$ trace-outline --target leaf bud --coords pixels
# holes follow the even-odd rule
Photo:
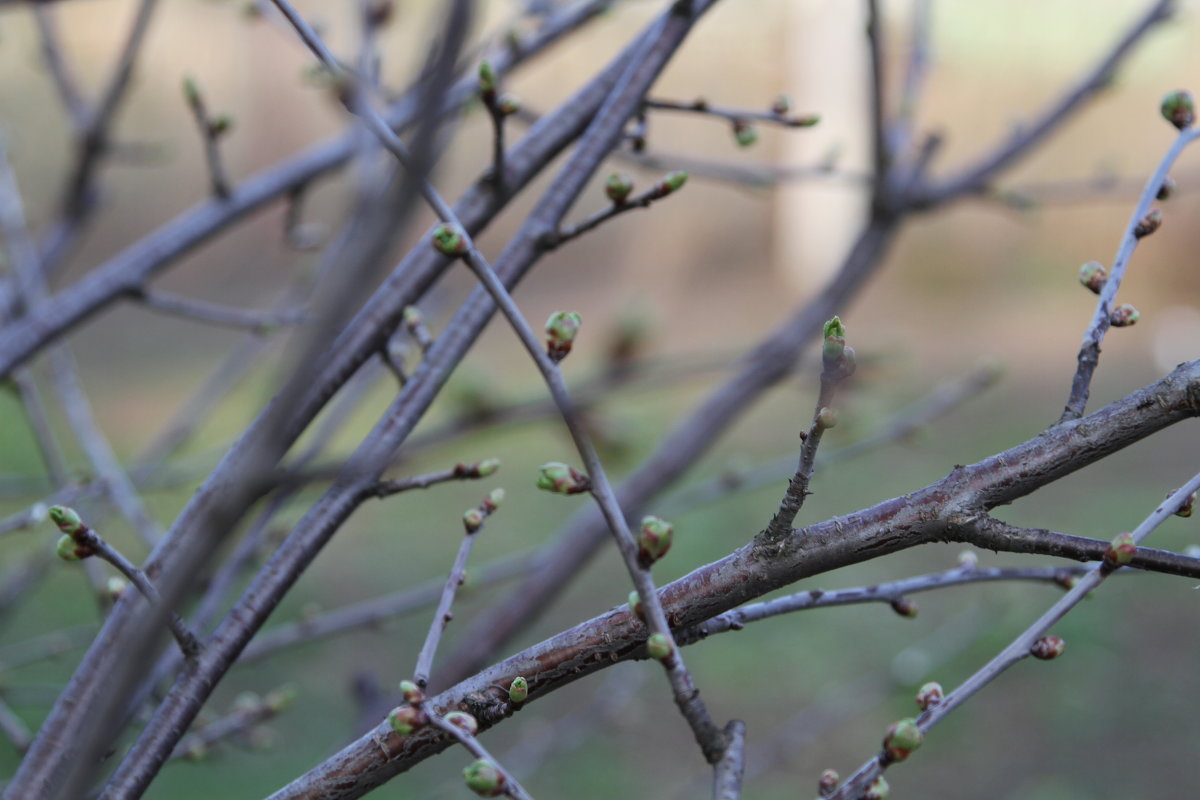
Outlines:
[[[581,316],[576,312],[567,312],[559,311],[550,315],[545,325],[545,337],[547,354],[553,362],[559,363],[571,352],[573,344],[581,325]]]
[[[686,182],[688,178],[688,172],[680,170],[669,173],[652,187],[647,194],[648,200],[655,200],[660,199],[678,191]]]
[[[444,717],[445,721],[473,736],[478,732],[479,726],[475,717],[467,712],[459,711],[453,711],[448,713]]]
[[[639,560],[648,565],[661,558],[669,551],[672,543],[674,529],[672,524],[655,516],[649,515],[643,517],[637,537],[639,552]]]
[[[1129,564],[1137,553],[1137,544],[1131,532],[1125,532],[1120,534],[1113,539],[1105,553],[1103,560],[1104,565],[1110,569]]]
[[[634,186],[633,179],[628,174],[620,173],[613,173],[607,179],[605,185],[605,192],[608,198],[616,205],[622,205],[633,190]]]
[[[674,645],[666,635],[661,633],[656,633],[647,638],[647,651],[649,656],[654,659],[660,661],[666,661],[674,654]]]
[[[821,428],[828,429],[835,427],[838,419],[836,410],[828,407],[823,407],[818,411],[816,422]]]
[[[455,226],[440,224],[434,229],[431,240],[434,248],[443,254],[452,257],[458,257],[465,253],[467,248],[466,239],[462,231]]]
[[[86,530],[78,513],[72,508],[56,504],[48,509],[47,513],[52,522],[65,534],[74,535]]]
[[[492,513],[500,507],[504,500],[506,494],[503,488],[498,488],[491,491],[484,500],[482,504],[483,510],[488,514]]]
[[[903,761],[923,743],[923,733],[915,719],[907,718],[894,723],[888,728],[883,741],[884,750],[890,760],[896,762]]]
[[[1097,295],[1100,293],[1107,280],[1108,275],[1104,266],[1099,261],[1089,261],[1081,266],[1079,273],[1079,283]]]
[[[128,582],[121,578],[116,576],[111,576],[106,580],[105,591],[110,601],[115,602],[120,599],[128,588]]]
[[[490,458],[479,461],[475,468],[476,477],[487,477],[493,474],[500,468],[501,462],[499,458]]]
[[[914,618],[918,616],[918,604],[910,598],[903,596],[892,599],[890,604],[893,610],[901,616],[909,618]]]
[[[1065,649],[1065,643],[1063,639],[1057,636],[1050,635],[1040,638],[1034,642],[1030,649],[1030,653],[1036,658],[1042,660],[1051,660],[1061,656]]]
[[[505,776],[492,763],[481,758],[462,770],[467,787],[481,797],[494,797],[505,793]]]
[[[190,106],[196,107],[202,102],[201,95],[197,82],[190,76],[184,76],[182,83],[182,88],[185,99]]]
[[[1169,199],[1173,193],[1176,187],[1176,181],[1169,177],[1166,177],[1156,194],[1156,200],[1163,201]]]
[[[208,124],[208,132],[213,137],[219,137],[231,132],[233,125],[233,117],[225,112],[214,117]]]
[[[570,495],[584,492],[590,489],[590,479],[570,466],[559,462],[550,462],[539,467],[539,476],[536,484],[537,488],[559,494]]]
[[[1136,239],[1140,239],[1150,235],[1157,231],[1161,227],[1163,220],[1163,216],[1161,210],[1157,209],[1152,209],[1136,224],[1133,232]]]
[[[399,689],[405,701],[412,705],[417,705],[424,700],[424,694],[416,683],[410,680],[402,680],[399,684]]]
[[[1197,492],[1192,492],[1184,501],[1174,513],[1177,517],[1188,518],[1192,516],[1194,506],[1197,496]],[[1177,490],[1171,490],[1166,496],[1168,499],[1176,494]]]
[[[790,97],[785,94],[780,94],[773,102],[771,106],[771,112],[778,116],[783,116],[790,112],[792,105]]]
[[[1110,324],[1114,327],[1127,327],[1136,324],[1140,318],[1140,312],[1133,306],[1129,304],[1122,304],[1111,311]]]
[[[494,97],[496,90],[496,76],[489,62],[485,60],[480,63],[478,70],[478,86],[480,94],[485,100],[490,97]]]
[[[890,786],[884,777],[880,774],[867,788],[862,796],[862,800],[886,800],[890,792]]]
[[[833,769],[825,769],[821,774],[818,783],[818,792],[821,797],[825,797],[831,795],[836,789],[840,781],[839,773]]]
[[[57,540],[56,551],[58,557],[65,561],[76,561],[81,558],[77,553],[77,546],[73,538],[68,535],[64,534]]]
[[[1167,94],[1163,99],[1161,105],[1161,115],[1178,129],[1182,130],[1191,126],[1195,120],[1195,108],[1193,95],[1189,91],[1180,90]]]
[[[517,96],[509,93],[505,93],[498,98],[496,102],[496,110],[503,116],[510,116],[519,112],[521,108],[521,101]]]
[[[960,569],[969,571],[978,568],[979,561],[978,556],[973,550],[965,550],[960,552],[957,558],[957,564]]]
[[[473,508],[463,513],[463,522],[467,533],[470,534],[477,532],[482,526],[485,518],[483,511],[478,508]]]
[[[733,123],[733,132],[735,140],[738,146],[743,148],[750,147],[758,141],[759,136],[757,128],[752,124],[743,120],[738,120]]]
[[[916,695],[915,699],[919,708],[923,711],[939,704],[944,697],[944,692],[942,686],[937,682],[928,682],[921,686]]]
[[[509,687],[508,694],[510,702],[516,705],[523,704],[528,697],[528,682],[524,677],[519,676],[514,678]]]
[[[389,712],[387,720],[393,731],[402,736],[406,736],[426,724],[427,720],[423,711],[412,705],[405,705],[394,708]]]

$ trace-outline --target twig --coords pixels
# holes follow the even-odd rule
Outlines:
[[[68,470],[50,424],[39,390],[27,368],[15,370],[11,377],[25,411],[36,445],[48,471],[51,482],[57,487],[62,487],[69,482]]]
[[[152,605],[160,609],[164,607],[162,597],[143,571],[137,567],[84,523],[72,509],[56,506],[50,510],[50,516],[62,532],[74,542],[75,552],[65,551],[76,559],[95,555],[111,564],[133,584]],[[168,625],[186,658],[193,658],[200,653],[200,643],[178,614],[172,611],[167,614]],[[64,552],[60,542],[60,555]]]
[[[616,199],[606,208],[591,215],[578,223],[563,228],[542,238],[542,244],[548,249],[553,249],[592,230],[612,218],[632,210],[649,208],[653,203],[677,191],[688,177],[686,172],[673,172],[657,182],[649,189],[631,198]],[[610,180],[614,178],[623,181],[628,181],[623,176],[615,175]]]
[[[893,154],[889,146],[889,120],[885,110],[885,80],[883,63],[882,42],[884,34],[877,0],[867,0],[867,20],[866,32],[868,47],[870,74],[870,124],[872,140],[872,154],[876,184],[875,190],[876,196],[884,189],[886,176],[891,169]]]
[[[423,644],[419,652],[412,679],[422,691],[427,687],[431,668],[441,636],[447,624],[452,617],[451,608],[459,586],[465,581],[466,564],[478,533],[482,528],[485,519],[493,513],[503,495],[502,490],[498,495],[494,492],[476,509],[469,510],[463,518],[466,532],[462,540],[453,565],[445,583],[432,621]]]
[[[141,288],[130,293],[131,297],[153,310],[210,324],[248,330],[265,335],[278,326],[302,324],[309,319],[308,313],[300,309],[289,310],[285,309],[259,310],[235,308],[215,303],[189,298],[155,289]]]
[[[819,117],[814,114],[799,116],[789,114],[787,110],[779,110],[771,109],[763,110],[736,108],[711,103],[702,97],[689,103],[655,98],[646,100],[643,104],[643,108],[651,110],[689,112],[727,120],[735,124],[749,120],[758,121],[790,128],[812,127],[818,123]]]
[[[1058,422],[1077,419],[1084,413],[1090,391],[1090,383],[1098,363],[1101,343],[1112,322],[1113,303],[1132,254],[1141,236],[1137,232],[1138,227],[1146,217],[1173,164],[1184,149],[1200,135],[1200,128],[1183,128],[1146,184],[1125,229],[1108,277],[1104,284],[1091,322],[1085,333],[1077,358],[1078,364],[1073,378],[1069,398]]]
[[[903,152],[909,145],[913,136],[914,122],[928,74],[932,21],[932,10],[933,0],[915,0],[911,11],[912,19],[909,41],[909,51],[897,111],[890,130],[889,148],[891,152]]]
[[[230,131],[230,117],[223,115],[216,117],[210,116],[203,96],[196,81],[190,77],[185,77],[183,83],[184,95],[204,144],[205,157],[213,193],[218,199],[227,200],[231,193],[231,186],[220,152],[219,140]]]
[[[295,695],[295,688],[284,686],[269,693],[264,697],[254,696],[248,701],[240,697],[230,713],[205,725],[181,739],[170,755],[169,760],[201,757],[211,745],[241,733],[278,715],[290,705]]]
[[[94,637],[96,630],[95,625],[78,625],[41,634],[32,638],[0,647],[0,670],[10,670],[60,656],[76,648],[85,646]]]
[[[87,109],[74,78],[63,56],[59,39],[54,23],[51,10],[43,3],[34,3],[32,8],[39,32],[41,52],[53,82],[75,128],[79,131],[83,130],[87,121]]]
[[[714,768],[712,800],[740,800],[742,784],[745,767],[745,738],[746,728],[745,723],[739,720],[732,720],[725,726],[724,733],[727,743],[724,754]]]
[[[33,735],[27,724],[15,712],[1,696],[0,698],[0,730],[13,746],[18,753],[24,753],[32,741]]]
[[[459,464],[449,469],[406,478],[379,482],[370,490],[370,494],[379,498],[414,489],[424,489],[439,483],[457,480],[482,478],[492,474],[499,463],[497,459],[490,459],[472,464]]]
[[[915,721],[923,734],[1011,666],[1029,656],[1035,642],[1111,574],[1114,565],[1106,558],[1105,562],[1087,571],[1067,593],[990,661],[937,703],[923,712]],[[1176,511],[1191,493],[1200,488],[1200,472],[1170,497],[1144,520],[1131,534],[1131,542],[1136,545]],[[829,796],[829,800],[856,800],[867,785],[884,771],[891,761],[885,751],[867,762]]]
[[[487,761],[504,776],[504,784],[503,793],[517,800],[532,800],[532,798],[511,773],[504,769],[502,765],[484,748],[477,738],[453,723],[447,721],[435,712],[430,703],[425,703],[425,709],[431,725],[448,734],[479,759]]]

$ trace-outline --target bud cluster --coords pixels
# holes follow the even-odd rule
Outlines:
[[[76,561],[96,555],[96,551],[89,539],[90,530],[82,521],[78,513],[74,509],[56,504],[47,510],[47,515],[63,534],[59,539],[56,546],[56,554],[65,561]]]
[[[482,526],[486,518],[496,511],[504,500],[505,494],[503,489],[498,488],[491,491],[484,499],[478,507],[466,510],[463,515],[464,526],[468,535],[476,533]]]

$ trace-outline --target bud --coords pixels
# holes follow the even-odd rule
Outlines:
[[[475,470],[477,477],[487,477],[495,473],[501,467],[501,461],[497,458],[489,458],[481,461],[476,465]]]
[[[1125,532],[1120,534],[1112,540],[1104,556],[1103,564],[1110,569],[1129,564],[1137,553],[1137,544],[1131,532]]]
[[[556,493],[568,495],[581,493],[590,490],[590,479],[569,466],[559,462],[550,462],[539,467],[539,477],[536,484],[537,488]]]
[[[232,129],[233,123],[232,117],[228,114],[219,114],[208,123],[208,129],[209,135],[215,138],[225,135]]]
[[[837,423],[837,413],[833,408],[823,407],[818,411],[816,422],[821,428],[828,429],[835,427]]]
[[[94,552],[91,548],[80,544],[69,534],[63,534],[57,542],[56,549],[57,555],[62,559],[66,561],[75,561],[92,556]]]
[[[388,715],[388,722],[393,731],[402,736],[406,736],[424,725],[427,721],[423,712],[417,707],[410,705],[395,707]]]
[[[1140,318],[1140,314],[1136,308],[1129,304],[1123,304],[1112,310],[1110,318],[1110,324],[1114,327],[1127,327],[1136,324]]]
[[[1054,580],[1057,585],[1068,591],[1074,588],[1079,583],[1079,575],[1064,571],[1056,573]]]
[[[467,248],[467,243],[462,231],[453,225],[441,224],[434,229],[432,236],[432,243],[435,249],[445,255],[452,257],[458,257],[465,253]]]
[[[405,701],[410,704],[415,705],[421,703],[424,699],[424,694],[415,682],[410,680],[402,680],[399,684],[399,689]]]
[[[771,112],[776,115],[781,116],[786,115],[791,110],[792,106],[790,97],[785,94],[780,94],[773,102],[771,106]]]
[[[470,534],[477,532],[484,522],[485,516],[483,512],[478,508],[473,508],[463,513],[463,522],[467,533]]]
[[[607,179],[605,185],[605,192],[608,198],[616,205],[622,205],[633,190],[634,186],[633,180],[629,175],[622,173],[613,173]]]
[[[1184,89],[1167,94],[1163,99],[1161,105],[1162,116],[1170,122],[1178,129],[1182,130],[1191,126],[1195,120],[1195,109],[1193,95]]]
[[[795,127],[812,127],[818,125],[822,117],[816,113],[807,115],[791,118],[790,124]],[[836,151],[834,151],[835,156],[836,161]],[[828,157],[825,162],[828,163]]]
[[[547,354],[552,361],[556,363],[560,362],[570,353],[581,324],[581,316],[575,312],[567,312],[559,311],[552,314],[548,319],[545,325],[545,330]]]
[[[1133,232],[1136,239],[1140,239],[1152,234],[1160,228],[1163,220],[1162,213],[1159,209],[1152,209],[1136,224]]]
[[[444,720],[472,736],[478,732],[479,726],[475,717],[469,713],[461,711],[453,711],[444,715]]]
[[[839,775],[836,770],[830,769],[825,769],[820,776],[818,784],[818,792],[821,797],[825,797],[832,794],[836,789],[840,781]]]
[[[185,99],[189,105],[194,107],[202,103],[201,94],[195,79],[189,76],[185,76],[182,82],[182,88]]]
[[[643,609],[638,591],[634,590],[628,594],[628,606],[632,613],[638,618],[644,621]]]
[[[670,173],[652,187],[647,194],[648,199],[653,200],[660,199],[677,191],[685,184],[688,178],[688,172],[680,170]]]
[[[881,775],[874,780],[866,789],[862,796],[862,800],[886,800],[890,792],[890,787],[885,778]]]
[[[106,582],[106,592],[110,601],[115,602],[120,599],[128,587],[128,583],[122,578],[115,576],[110,576]]]
[[[1057,636],[1052,635],[1043,637],[1035,641],[1030,649],[1031,655],[1041,660],[1051,660],[1061,656],[1065,649],[1065,643],[1063,639]]]
[[[944,692],[942,686],[936,682],[928,682],[921,686],[915,697],[918,707],[923,711],[939,704],[944,697]]]
[[[756,143],[759,137],[757,129],[754,125],[742,120],[738,120],[733,123],[733,132],[735,140],[739,147],[749,147]]]
[[[965,550],[960,552],[957,558],[957,563],[959,568],[965,570],[973,570],[977,568],[979,562],[977,554],[971,550]]]
[[[478,73],[478,86],[480,94],[485,100],[495,95],[496,89],[496,78],[489,61],[482,61],[479,66]]]
[[[463,770],[464,779],[468,787],[481,797],[494,797],[505,793],[505,779],[503,774],[489,761],[481,759],[474,762]]]
[[[1194,506],[1197,496],[1197,492],[1192,492],[1179,508],[1174,513],[1175,515],[1184,518],[1188,518],[1192,516]],[[1169,499],[1179,490],[1172,490],[1165,496]]]
[[[835,365],[843,355],[845,350],[845,343],[846,329],[838,316],[835,316],[824,324],[823,333],[824,343],[822,353],[823,363],[828,367]]]
[[[1167,176],[1156,194],[1156,199],[1162,201],[1169,199],[1176,187],[1176,182],[1171,178]]]
[[[369,0],[365,9],[365,15],[368,26],[374,28],[382,27],[388,23],[392,17],[394,6],[393,0]]]
[[[521,108],[521,101],[517,96],[509,93],[505,93],[499,97],[496,103],[496,110],[503,116],[510,116],[519,112]]]
[[[890,725],[883,741],[884,750],[890,760],[896,762],[903,761],[914,751],[919,748],[923,741],[923,733],[914,718],[906,718]]]
[[[528,697],[528,682],[524,677],[518,676],[511,683],[508,692],[510,702],[516,705],[523,704]]]
[[[404,308],[402,314],[402,323],[407,330],[411,331],[423,324],[423,315],[419,309],[415,306],[410,305]]]
[[[271,712],[277,714],[285,710],[293,704],[298,696],[299,690],[297,686],[289,683],[279,687],[269,692],[263,700],[264,706]]]
[[[79,515],[74,509],[60,505],[55,505],[48,509],[47,513],[52,522],[65,534],[74,535],[86,530]]]
[[[664,556],[670,549],[673,537],[673,524],[655,516],[649,515],[643,517],[637,537],[639,552],[639,560],[646,564],[650,564]]]
[[[1107,280],[1107,271],[1101,263],[1096,261],[1090,261],[1081,266],[1079,273],[1079,283],[1097,295],[1100,293]]]
[[[650,657],[656,660],[665,661],[673,655],[674,650],[674,646],[670,639],[664,634],[660,633],[650,635],[647,640],[647,652]]]
[[[498,488],[491,491],[484,500],[482,506],[485,512],[489,514],[498,509],[503,502],[506,493],[503,488]]]
[[[910,598],[902,596],[892,599],[891,606],[894,611],[901,616],[909,618],[914,618],[918,616],[918,606],[916,602]]]

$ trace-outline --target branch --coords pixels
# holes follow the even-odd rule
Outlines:
[[[158,290],[142,288],[130,293],[132,297],[150,309],[167,314],[216,325],[243,329],[266,335],[278,326],[302,324],[309,319],[308,312],[298,309],[259,310],[234,308]]]

